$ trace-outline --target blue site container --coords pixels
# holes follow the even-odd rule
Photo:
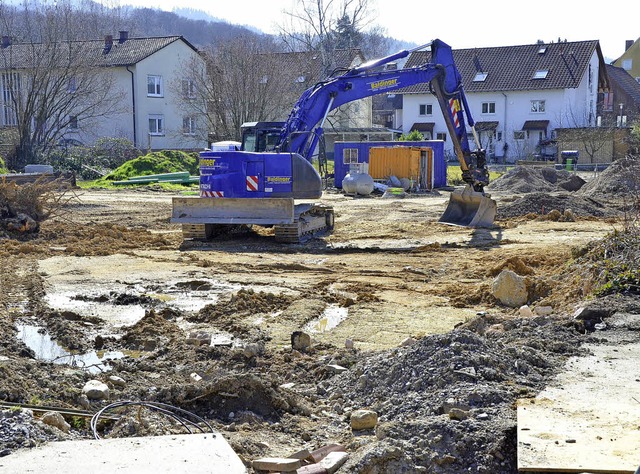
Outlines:
[[[433,183],[434,188],[439,188],[447,186],[447,165],[444,154],[444,142],[440,140],[429,140],[425,141],[391,141],[357,142],[336,142],[334,146],[334,182],[336,187],[342,188],[342,182],[344,178],[348,173],[351,165],[357,163],[369,163],[370,149],[378,147],[396,147],[400,146],[413,147],[428,147],[432,149],[433,153]],[[345,157],[345,149],[349,151]]]

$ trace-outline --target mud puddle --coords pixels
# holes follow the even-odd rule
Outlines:
[[[322,315],[306,324],[304,328],[305,331],[311,333],[321,333],[330,331],[338,326],[343,321],[348,317],[348,308],[335,305],[330,305],[323,311]]]
[[[37,359],[41,360],[80,368],[86,370],[92,374],[96,374],[110,370],[109,361],[123,358],[126,355],[120,351],[93,351],[82,354],[74,354],[68,351],[61,346],[47,334],[44,328],[30,325],[17,325],[18,332],[17,338],[33,351]]]

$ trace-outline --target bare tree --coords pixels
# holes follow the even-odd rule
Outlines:
[[[180,106],[185,113],[206,117],[207,125],[198,129],[208,131],[210,141],[240,139],[240,128],[243,123],[249,121],[271,121],[284,119],[296,94],[292,87],[290,73],[279,59],[279,53],[272,53],[277,46],[267,37],[250,36],[236,38],[205,47],[201,53],[205,61],[193,60],[184,65],[184,75],[186,79],[174,86],[182,89]]]
[[[0,121],[3,126],[15,128],[17,137],[15,156],[10,157],[10,168],[17,169],[30,162],[36,162],[52,148],[69,129],[91,129],[93,123],[106,115],[116,112],[118,91],[114,88],[115,78],[103,64],[101,44],[79,40],[84,32],[77,22],[77,11],[68,3],[60,2],[53,6],[40,6],[26,3],[21,9],[0,3],[0,27],[5,34],[0,45],[0,88],[2,92]]]
[[[334,0],[301,0],[293,11],[283,11],[288,21],[280,26],[280,37],[290,51],[316,51],[321,55],[324,73],[328,74],[334,67],[331,52],[338,48],[353,48],[362,46],[361,33],[370,22],[371,11],[371,2],[367,0],[342,0],[338,2]]]

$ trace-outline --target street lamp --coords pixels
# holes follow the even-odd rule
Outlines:
[[[624,104],[622,103],[620,103],[619,106],[620,112],[618,124],[618,127],[622,128],[623,124],[622,120],[623,114],[623,108]]]

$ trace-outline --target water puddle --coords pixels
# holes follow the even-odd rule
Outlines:
[[[129,326],[134,324],[142,318],[148,309],[167,307],[183,312],[197,312],[209,304],[215,304],[221,295],[241,288],[241,286],[224,283],[215,280],[200,279],[196,280],[181,280],[160,284],[156,282],[150,282],[146,284],[139,282],[127,285],[115,283],[108,293],[91,290],[80,293],[76,290],[61,291],[45,295],[45,300],[50,308],[60,311],[71,311],[82,316],[99,317],[114,326]]]
[[[303,330],[310,333],[318,333],[327,332],[338,326],[341,322],[345,320],[348,314],[348,308],[335,305],[329,305],[324,311],[322,315],[314,320],[306,324]]]
[[[73,354],[67,351],[54,340],[40,327],[28,325],[17,325],[18,333],[17,337],[29,347],[35,354],[38,359],[59,364],[64,364],[83,369],[93,374],[111,370],[106,361],[123,358],[125,354],[119,351],[102,351],[98,352],[94,351],[84,354]]]

